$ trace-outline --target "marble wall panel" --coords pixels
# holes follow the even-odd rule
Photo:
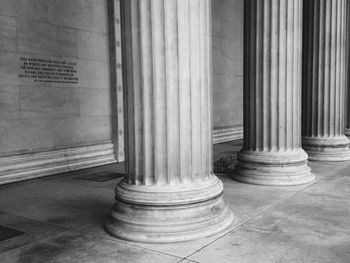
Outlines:
[[[100,88],[98,89],[110,88],[110,81],[109,62],[105,61],[89,61],[85,64],[83,60],[79,62],[77,67],[78,69],[79,85],[83,87],[92,88]]]
[[[109,117],[74,117],[70,118],[65,118],[53,119],[53,129],[61,131],[58,133],[54,133],[53,136],[54,141],[54,145],[59,145],[62,147],[69,147],[73,146],[95,144],[107,141],[109,141],[111,137],[111,123]]]
[[[80,116],[80,107],[79,89],[73,88],[52,87],[48,86],[33,87],[25,86],[20,88],[20,94],[21,116],[23,118],[50,118],[59,116],[63,117]]]
[[[109,58],[109,45],[107,37],[105,34],[91,32],[83,31],[78,31],[77,34],[77,39],[78,57],[80,58],[96,60],[102,60],[107,61]]]
[[[0,0],[0,14],[3,15],[15,17],[20,18],[28,18],[32,20],[44,22],[48,22],[48,0]],[[61,1],[56,1],[59,2]]]
[[[17,53],[12,52],[0,51],[0,87],[8,87],[17,85],[21,82],[18,78],[19,60],[20,55]]]
[[[12,17],[4,16],[0,16],[0,50],[9,51],[16,51],[17,49],[16,25],[16,19]]]
[[[60,27],[55,26],[50,24],[33,21],[25,19],[19,19],[17,32],[18,36],[18,47],[20,52],[32,53],[37,54],[41,56],[47,55],[77,57],[76,31],[71,29]]]
[[[20,116],[20,111],[19,92],[19,88],[15,86],[9,86],[3,87],[5,86],[1,87],[0,88],[0,118],[1,120],[5,119],[9,120],[14,119],[18,119]]]
[[[54,147],[52,132],[52,123],[50,119],[38,118],[40,119],[20,119],[0,120],[0,148],[1,150],[0,155],[6,155],[11,153],[16,154],[50,149]]]
[[[96,4],[97,1],[85,0],[58,0],[48,0],[49,8],[49,22],[52,24],[64,26],[72,28],[85,30],[87,31],[94,32],[107,33],[108,31],[107,6],[103,4]],[[101,2],[108,1],[106,0],[101,0]]]
[[[89,89],[83,88],[81,89],[80,90],[80,115],[85,117],[88,116],[106,116],[106,112],[111,112],[111,91],[108,89]]]
[[[212,2],[212,46],[213,94],[213,120],[214,130],[223,127],[235,127],[243,125],[243,12],[243,0],[218,0]]]
[[[110,68],[109,61],[107,0],[0,0],[0,156],[15,155],[19,153],[27,153],[53,149],[92,145],[111,140],[111,130],[112,122],[111,101]],[[53,59],[77,62],[77,75],[80,83],[42,83],[26,78],[19,78],[21,62],[20,57],[47,59]]]

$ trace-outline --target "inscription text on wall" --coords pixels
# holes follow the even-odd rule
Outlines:
[[[79,84],[79,80],[77,76],[77,62],[68,61],[56,59],[28,58],[30,57],[20,57],[20,70],[19,77],[33,80],[35,82],[61,83]]]

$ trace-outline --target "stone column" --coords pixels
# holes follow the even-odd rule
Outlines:
[[[302,0],[245,0],[244,84],[244,145],[238,156],[238,164],[233,178],[243,182],[264,185],[295,185],[309,182],[314,179],[307,164],[307,155],[301,147],[301,50],[302,18]]]
[[[115,189],[116,202],[112,209],[106,228],[109,233],[124,239],[143,242],[173,242],[199,238],[213,234],[223,230],[231,224],[233,217],[223,199],[223,184],[212,172],[212,133],[211,48],[211,13],[210,0],[123,0],[123,5],[126,72],[126,93],[127,161],[126,176]]]
[[[349,141],[345,134],[344,102],[345,96],[345,52],[346,4],[347,0],[306,0],[304,3],[304,28],[303,85],[303,127],[302,131],[303,139],[303,147],[308,152],[310,160],[323,161],[341,161],[350,159]]]

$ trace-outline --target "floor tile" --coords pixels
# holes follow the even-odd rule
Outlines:
[[[190,257],[190,259],[203,263],[209,262],[232,263],[232,262],[249,263],[301,262],[334,263],[349,262],[350,254],[350,235],[327,228],[321,228],[317,226],[300,221],[286,218],[282,219],[271,218],[272,222],[265,218],[257,218],[256,221],[263,220],[267,225],[265,229],[260,229],[264,224],[264,222],[254,222],[250,229],[249,226],[239,229],[227,235]]]
[[[0,253],[31,243],[66,232],[68,230],[63,228],[37,221],[17,216],[12,215],[4,212],[0,212],[0,225],[19,231],[24,234],[22,234],[14,237],[0,242]]]
[[[350,201],[340,198],[334,197],[330,197],[326,195],[317,195],[302,192],[294,196],[287,201],[279,204],[272,209],[271,213],[281,216],[291,218],[302,221],[308,224],[316,225],[320,228],[325,228],[332,229],[335,231],[342,231],[350,234]]]
[[[0,225],[0,245],[1,243],[1,242],[18,236],[24,234],[24,232],[16,230],[17,229],[10,228]]]
[[[98,263],[120,262],[127,263],[156,263],[177,262],[182,259],[146,250],[125,244],[103,239],[96,237],[89,237],[70,231],[59,235],[37,242],[26,245],[0,254],[0,262],[34,262],[32,263],[43,262],[48,263],[53,262],[57,263],[60,262],[64,263],[68,262],[81,263],[91,262]]]
[[[96,173],[85,175],[79,176],[74,178],[74,179],[79,180],[84,180],[96,182],[104,182],[120,178],[122,178],[126,175],[121,173],[105,172],[96,172]]]
[[[0,210],[16,215],[44,222],[71,229],[83,226],[87,224],[94,224],[102,227],[104,221],[110,208],[114,202],[114,193],[113,189],[108,190],[99,188],[87,187],[75,184],[70,184],[54,181],[36,181],[23,184],[15,185],[9,188],[0,188]]]

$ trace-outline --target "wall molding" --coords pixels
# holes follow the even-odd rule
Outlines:
[[[0,157],[0,185],[20,181],[66,172],[84,169],[108,164],[117,162],[114,151],[114,146],[112,142],[108,143],[91,146],[87,146],[72,148],[36,153],[5,157]]]
[[[243,126],[238,126],[240,127],[230,127],[218,128],[214,128],[213,133],[213,143],[216,144],[231,141],[235,140],[239,140],[243,139]]]

